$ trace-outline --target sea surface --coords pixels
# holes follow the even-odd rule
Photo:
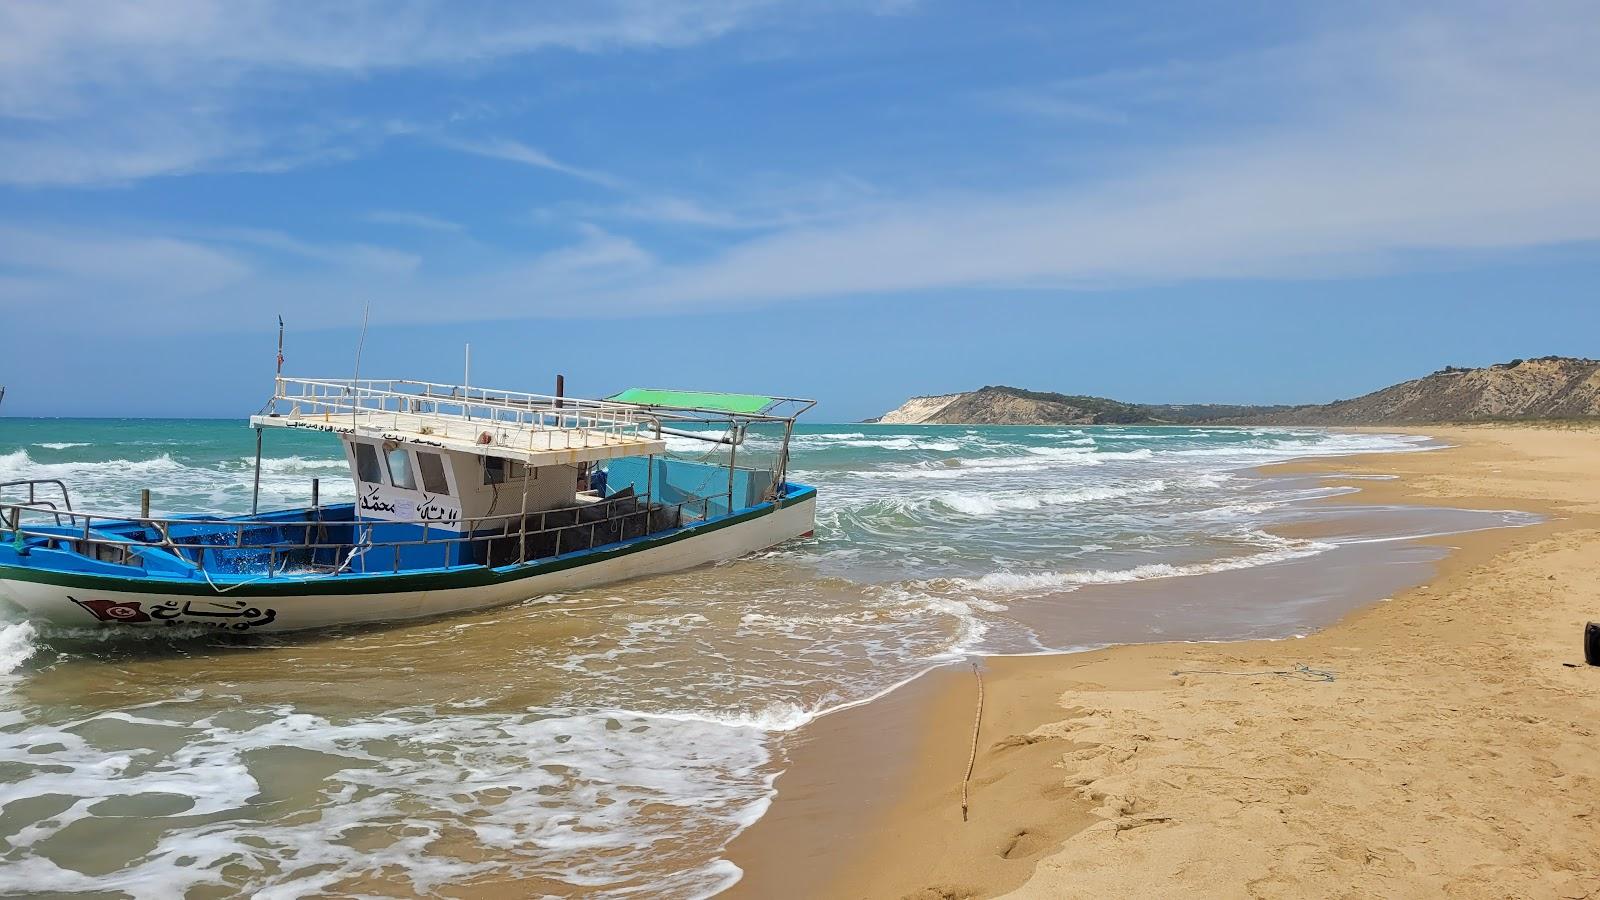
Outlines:
[[[1136,641],[1294,638],[1403,583],[1441,552],[1403,539],[1532,521],[1522,514],[1353,506],[1316,479],[1260,476],[1253,467],[1290,458],[1428,449],[1419,437],[1272,429],[807,425],[796,434],[792,478],[820,488],[816,535],[753,558],[424,623],[285,636],[108,639],[103,632],[37,629],[0,601],[0,615],[0,887],[99,897],[493,896],[514,884],[527,895],[697,897],[714,893],[740,876],[721,850],[770,804],[788,736],[821,714],[876,697],[926,670],[973,654],[1052,652]],[[64,478],[78,508],[131,511],[147,486],[157,512],[248,510],[255,434],[236,421],[0,419],[0,479]],[[307,504],[313,477],[330,503],[353,495],[336,440],[325,435],[268,434],[261,486],[263,509]],[[775,452],[775,436],[753,434],[741,464]],[[708,445],[674,437],[674,452],[701,459]]]

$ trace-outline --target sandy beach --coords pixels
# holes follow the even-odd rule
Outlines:
[[[973,668],[951,667],[932,673],[885,700],[823,719],[794,750],[771,813],[729,848],[747,875],[728,896],[917,897],[1441,896],[1578,898],[1600,895],[1600,670],[1582,665],[1581,628],[1600,611],[1600,429],[1487,426],[1425,429],[1453,447],[1436,452],[1340,458],[1285,466],[1360,488],[1360,502],[1534,511],[1548,517],[1542,525],[1428,539],[1451,549],[1426,584],[1394,594],[1305,639],[1217,644],[1152,644],[1070,655],[989,658],[980,665],[983,702],[966,822],[961,812],[961,781],[971,753],[979,677]]]

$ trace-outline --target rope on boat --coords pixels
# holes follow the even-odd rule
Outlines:
[[[269,570],[266,574],[225,587],[219,587],[212,579],[207,569],[201,566],[200,571],[214,591],[220,594],[226,593],[243,586],[272,578],[283,573],[288,567],[288,559],[276,572]]]
[[[206,581],[219,595],[244,586],[279,576],[288,570],[290,562],[287,556],[280,567],[275,571],[225,587],[219,587],[212,579],[205,566],[198,567]],[[371,548],[371,529],[369,525],[361,542],[353,546],[342,564],[332,572],[306,577],[305,581],[336,577],[344,572],[356,557]]]
[[[977,682],[977,692],[976,709],[969,758],[961,786],[961,806],[963,823],[967,821],[969,807],[968,786],[974,770],[983,710],[984,691],[981,672],[976,662],[970,663]]]

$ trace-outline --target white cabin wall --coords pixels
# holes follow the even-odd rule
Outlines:
[[[418,453],[433,453],[443,458],[450,489],[449,496],[400,489],[387,482],[388,472],[383,440],[351,436],[344,439],[346,455],[356,487],[358,508],[369,518],[397,521],[422,517],[429,511],[447,510],[449,514],[435,520],[440,527],[457,530],[461,523],[493,516],[513,515],[524,509],[522,494],[524,481],[520,474],[498,485],[485,484],[483,458],[472,453],[450,450],[435,446],[405,446],[411,454],[413,472],[421,483],[420,465],[415,458]],[[530,513],[574,504],[581,466],[554,465],[530,469],[526,482],[528,496],[525,509]],[[379,454],[385,480],[369,484],[358,480],[354,444],[369,444]],[[392,510],[367,508],[393,506]]]
[[[422,489],[422,478],[416,455],[417,451],[444,454],[434,447],[403,447],[410,452],[410,467],[418,483],[418,490],[406,490],[389,483],[390,474],[386,446],[395,446],[393,442],[347,435],[343,440],[347,460],[356,489],[356,508],[359,516],[380,521],[412,521],[423,519],[444,530],[459,531],[463,511],[455,496],[457,480],[451,471],[450,460],[446,458],[446,478],[451,489],[450,494],[432,494]],[[355,447],[362,444],[371,446],[378,455],[382,480],[375,482],[360,481]]]
[[[491,515],[515,514],[522,509],[523,480],[520,475],[498,485],[484,484],[482,459],[476,455],[452,452],[448,454],[464,516],[476,519]],[[530,471],[527,478],[528,499],[526,509],[531,512],[572,505],[575,501],[579,467],[559,465],[540,467]]]

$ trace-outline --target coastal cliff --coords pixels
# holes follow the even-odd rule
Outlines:
[[[1376,425],[1600,417],[1600,360],[1552,356],[1529,360],[1515,360],[1481,368],[1447,367],[1431,374],[1354,398],[1323,404],[1296,406],[1261,406],[1205,404],[1140,404],[1095,397],[1041,392],[1006,386],[987,386],[971,392],[912,398],[874,421],[886,424],[1008,424],[1031,425],[1163,424]]]
[[[1424,377],[1388,387],[1357,398],[1251,417],[1258,424],[1363,425],[1583,418],[1600,416],[1600,360],[1547,357],[1529,360],[1517,360],[1478,369],[1448,367]]]

